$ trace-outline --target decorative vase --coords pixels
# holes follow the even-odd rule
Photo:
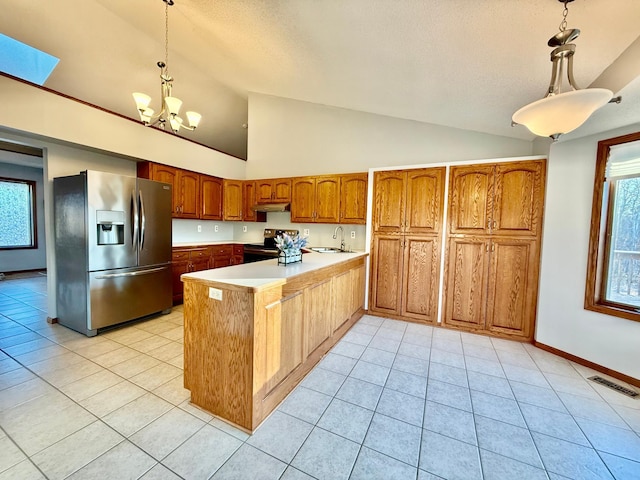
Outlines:
[[[284,251],[286,250],[281,250],[278,257],[278,265],[286,265],[294,263],[302,262],[302,253],[300,249],[296,250],[292,250]]]

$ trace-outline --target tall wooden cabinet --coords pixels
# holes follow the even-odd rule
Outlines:
[[[537,294],[541,231],[544,203],[545,160],[451,167],[448,222],[443,324],[450,327],[474,331],[486,331],[503,336],[530,340],[533,335]]]
[[[423,169],[378,172],[374,173],[373,241],[371,263],[371,296],[369,306],[371,311],[394,317],[401,317],[429,323],[437,320],[438,281],[439,276],[444,189],[445,167]]]

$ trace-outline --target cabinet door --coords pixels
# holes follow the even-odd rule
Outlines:
[[[179,173],[178,169],[169,166],[151,163],[150,166],[150,172],[149,179],[171,184],[172,188],[172,217],[178,216],[181,204],[181,198],[182,194],[179,181]]]
[[[538,262],[537,241],[525,239],[512,239],[496,238],[491,241],[491,264],[489,272],[486,329],[501,334],[513,335],[522,338],[531,339],[533,334],[533,328],[535,317],[535,307],[537,296]]]
[[[316,177],[315,210],[315,222],[320,223],[339,223],[340,203],[340,182],[339,177],[333,176],[325,176],[321,177]]]
[[[366,224],[367,197],[368,173],[357,174],[343,175],[340,180],[340,223],[353,224]]]
[[[330,278],[309,287],[304,290],[304,302],[306,309],[304,320],[305,330],[304,334],[305,344],[304,357],[307,357],[331,335],[333,309],[332,306],[332,280]]]
[[[279,300],[267,306],[266,331],[266,362],[265,369],[266,373],[265,396],[272,390],[297,367],[303,362],[303,323],[300,318],[300,314],[303,310],[303,292],[297,292]]]
[[[291,218],[291,222],[308,223],[314,222],[315,218],[315,177],[301,177],[293,179],[292,184]]]
[[[201,178],[201,213],[199,218],[210,220],[223,220],[223,180],[220,178],[202,175]]]
[[[451,167],[450,174],[449,209],[449,232],[459,234],[485,235],[490,232],[489,226],[491,206],[493,195],[493,177],[494,165],[474,165],[472,166],[457,166]]]
[[[419,169],[407,171],[406,184],[406,207],[404,232],[412,234],[436,234],[441,232],[441,226],[443,210],[445,167],[440,168]]]
[[[358,267],[351,270],[351,290],[352,296],[351,311],[351,315],[364,308],[366,280],[366,269],[364,265]]]
[[[179,200],[178,211],[175,216],[178,218],[199,218],[200,210],[200,175],[194,172],[183,170],[178,170],[178,184],[177,188],[179,195]]]
[[[351,316],[352,293],[351,289],[355,287],[352,283],[351,269],[335,276],[333,280],[334,311],[331,331],[333,332],[346,322]]]
[[[273,194],[272,198],[275,203],[287,203],[291,202],[291,191],[292,183],[290,178],[284,178],[280,179],[274,179],[272,182],[272,190]]]
[[[256,203],[260,204],[271,203],[273,202],[273,184],[271,179],[264,180],[256,180]]]
[[[257,221],[256,212],[252,208],[256,203],[256,181],[244,181],[243,184],[242,214],[242,219],[245,221]]]
[[[399,314],[402,288],[401,274],[403,267],[403,244],[404,240],[403,236],[385,235],[375,235],[373,241],[373,250],[371,264],[371,300],[368,307],[373,311],[391,314]]]
[[[190,264],[188,251],[184,252],[178,252],[174,251],[172,255],[172,288],[173,304],[182,302],[183,298],[183,284],[179,277],[183,274],[190,272]]]
[[[445,309],[443,324],[464,327],[470,329],[482,329],[484,325],[486,306],[487,277],[489,265],[488,258],[489,240],[469,237],[465,238],[450,238],[448,247],[447,276],[445,295]]]
[[[223,185],[223,193],[224,197],[223,206],[223,220],[234,221],[238,221],[242,220],[243,208],[243,182],[239,180],[224,180]]]
[[[402,302],[401,315],[410,318],[430,323],[436,321],[437,315],[437,304],[439,283],[440,249],[439,237],[435,236],[425,237],[414,237],[406,236],[404,243],[404,263],[402,283]]]
[[[378,233],[398,233],[402,231],[403,225],[405,206],[404,200],[405,172],[401,171],[374,172],[374,207],[373,230]]]
[[[497,235],[522,236],[536,237],[541,229],[544,204],[543,188],[544,184],[545,165],[544,161],[531,161],[529,162],[516,162],[496,165],[494,195],[492,219],[492,234]]]

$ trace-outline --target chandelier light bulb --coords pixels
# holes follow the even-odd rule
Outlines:
[[[137,109],[141,112],[145,111],[149,105],[151,101],[151,97],[143,93],[138,92],[134,92],[132,95],[136,103]]]
[[[170,96],[168,96],[164,98],[165,103],[169,112],[172,116],[174,116],[178,115],[183,102],[179,98]]]
[[[189,124],[189,126],[195,129],[198,125],[200,121],[202,116],[198,113],[193,111],[187,111],[186,114]]]

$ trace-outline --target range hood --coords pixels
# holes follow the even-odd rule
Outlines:
[[[258,212],[281,212],[290,211],[290,203],[272,203],[268,204],[257,204],[252,206],[252,210]]]

